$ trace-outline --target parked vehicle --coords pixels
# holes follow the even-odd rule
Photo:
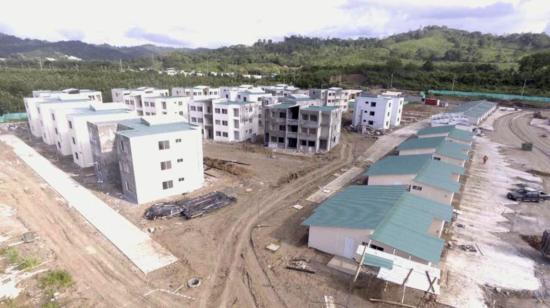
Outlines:
[[[539,202],[541,201],[550,200],[550,196],[543,192],[537,190],[526,188],[522,188],[517,190],[512,191],[507,194],[507,198],[514,201],[529,202]]]

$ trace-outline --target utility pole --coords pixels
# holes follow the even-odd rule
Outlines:
[[[393,72],[391,75],[390,82],[390,87],[388,88],[392,89],[393,87],[393,74],[394,76]]]
[[[123,72],[122,60],[120,58],[119,60],[119,66],[120,72]]]
[[[43,66],[41,56],[39,59],[39,65],[41,72],[43,70]]]
[[[521,96],[525,95],[524,94],[525,89],[526,85],[526,79],[524,79],[523,88],[522,86]]]
[[[453,74],[452,87],[452,91],[454,91],[455,81],[456,76],[457,75]]]

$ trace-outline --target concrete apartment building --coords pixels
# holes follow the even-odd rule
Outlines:
[[[74,101],[68,101],[44,102],[37,105],[40,130],[42,134],[42,141],[49,145],[56,145],[58,132],[56,126],[56,122],[61,121],[66,121],[66,118],[63,117],[58,120],[55,116],[59,110],[65,109],[69,112],[61,114],[64,115],[70,112],[74,112],[80,109],[84,109],[90,107],[90,102],[83,100],[76,100]],[[102,105],[101,103],[97,105]]]
[[[102,122],[87,122],[90,144],[94,166],[94,170],[97,177],[97,181],[101,183],[111,183],[117,185],[121,184],[119,163],[116,148],[118,121],[106,121]]]
[[[460,193],[460,176],[464,174],[464,168],[456,165],[435,160],[428,154],[421,155],[389,156],[372,164],[364,175],[368,177],[367,180],[367,185],[406,185],[410,192],[439,203],[451,205],[455,194]]]
[[[397,150],[400,156],[407,155],[429,154],[436,160],[438,160],[456,165],[464,168],[466,161],[469,161],[469,154],[471,147],[468,145],[446,140],[446,137],[432,137],[430,138],[412,138],[401,143],[397,148]]]
[[[214,141],[231,142],[239,142],[249,140],[254,141],[259,132],[259,113],[260,115],[261,102],[255,101],[230,101],[225,99],[213,100],[213,124],[214,122],[213,129],[214,133],[213,137]]]
[[[73,124],[69,119],[70,116],[77,114],[96,114],[106,112],[128,112],[129,110],[126,105],[119,103],[105,103],[101,104],[97,103],[89,103],[82,106],[80,105],[74,108],[54,108],[50,110],[52,120],[54,117],[53,125],[55,134],[54,139],[58,153],[64,156],[71,155],[74,153],[72,149],[71,131]]]
[[[309,96],[313,98],[321,100],[324,105],[329,106],[335,106],[341,108],[342,112],[348,110],[350,100],[354,100],[361,91],[359,90],[346,90],[342,88],[338,87],[333,87],[326,89],[309,89]]]
[[[280,96],[285,97],[293,94],[297,94],[300,90],[300,89],[294,86],[285,84],[277,84],[274,86],[262,86],[261,89],[265,92],[272,95],[273,96]]]
[[[87,100],[91,102],[95,102],[99,103],[103,102],[102,94],[100,91],[85,89],[77,89],[71,88],[57,91],[55,90],[36,90],[32,92],[33,97],[37,98],[39,97],[43,98],[47,98],[59,100],[72,100],[76,99]]]
[[[400,125],[404,103],[404,98],[402,97],[383,96],[366,93],[363,93],[356,98],[355,111],[354,109],[352,124],[359,132],[369,128],[379,130],[383,130],[399,126]]]
[[[264,124],[264,142],[269,148],[288,149],[311,153],[326,152],[330,150],[339,143],[342,111],[337,107],[315,105],[309,99],[302,102],[296,100],[293,102],[287,102],[266,106],[264,112],[265,123]]]
[[[149,97],[158,97],[162,96],[166,97],[169,96],[169,91],[166,89],[158,89],[150,87],[142,87],[133,89],[117,88],[111,89],[113,102],[121,102],[126,104],[131,110],[135,110],[139,116],[145,115],[144,106],[144,98]]]
[[[188,119],[188,104],[191,99],[190,97],[174,96],[152,96],[150,97],[143,97],[143,105],[141,111],[143,116],[154,116],[158,115],[167,116],[179,116],[186,120]]]
[[[214,139],[213,105],[213,99],[194,99],[188,102],[188,123],[199,126],[201,129],[202,135],[204,139]]]
[[[68,127],[68,137],[63,143],[69,143],[73,162],[82,168],[93,167],[94,163],[88,127],[88,123],[133,119],[137,118],[136,112],[127,108],[125,104],[116,103],[120,106],[118,109],[102,110],[89,109],[87,111],[69,114],[67,119]]]
[[[220,88],[211,88],[213,87],[199,85],[194,87],[176,87],[172,88],[172,96],[177,96],[190,97],[194,99],[206,99],[219,98],[221,94]]]
[[[204,181],[203,164],[202,139],[200,129],[183,121],[159,117],[153,118],[119,121],[116,134],[116,151],[118,156],[122,187],[123,192],[125,196],[139,204],[145,203],[172,196],[190,192],[201,187]]]
[[[354,257],[359,245],[367,245],[372,248],[381,251],[422,264],[431,266],[439,263],[445,242],[440,237],[445,223],[450,222],[452,215],[452,209],[450,205],[436,202],[419,196],[409,192],[407,186],[360,186],[350,186],[319,205],[311,216],[302,223],[309,227],[308,246],[327,253],[350,259]]]

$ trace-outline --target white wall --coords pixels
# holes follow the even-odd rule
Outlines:
[[[415,194],[422,197],[444,204],[451,205],[454,195],[454,193],[443,190],[427,185],[427,184],[415,182],[413,180],[412,185],[418,186],[422,188],[422,190],[418,190],[411,188],[411,193]]]
[[[435,148],[428,148],[424,149],[419,149],[401,150],[399,151],[399,155],[412,155],[427,154],[431,154],[435,153]]]
[[[408,174],[404,175],[373,175],[368,177],[368,185],[409,185],[413,182],[412,181],[416,175],[414,174]]]
[[[42,103],[38,105],[40,115],[40,119],[42,134],[42,138],[43,142],[49,145],[54,145],[57,139],[55,129],[55,114],[52,113],[53,110],[60,109],[83,108],[88,107],[90,103],[89,101],[79,101],[77,102],[70,102]]]
[[[310,226],[309,231],[308,246],[327,253],[352,259],[358,246],[364,242],[368,242],[369,238],[373,230],[361,229],[335,228],[334,227]]]
[[[377,129],[389,129],[391,124],[392,99],[385,97],[378,97],[360,96],[356,98],[356,103],[354,113],[354,117],[352,123],[354,127],[363,126],[368,126]]]

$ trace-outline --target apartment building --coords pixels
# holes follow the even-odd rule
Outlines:
[[[355,109],[353,115],[352,125],[359,131],[363,131],[368,128],[380,130],[383,130],[398,126],[400,125],[404,101],[403,97],[397,97],[385,96],[363,93],[356,99]]]
[[[230,101],[225,99],[213,100],[213,120],[214,124],[213,127],[214,133],[213,137],[214,141],[231,142],[239,142],[249,140],[254,141],[259,132],[259,117],[261,105],[261,102],[255,101]]]
[[[320,106],[316,105],[310,101],[295,101],[276,104],[265,107],[264,116],[265,120],[264,127],[264,139],[265,145],[271,148],[290,149],[309,153],[326,152],[330,150],[339,143],[342,111],[338,107],[330,106]]]
[[[54,128],[54,140],[58,153],[63,156],[72,155],[73,153],[70,132],[73,126],[69,119],[69,116],[77,114],[95,114],[105,112],[126,112],[129,110],[126,105],[119,103],[106,103],[102,104],[96,103],[88,103],[72,108],[52,108],[50,111],[50,118],[55,119],[52,124]]]
[[[348,110],[349,102],[354,99],[361,91],[357,90],[346,90],[342,88],[338,87],[333,87],[326,89],[309,89],[309,96],[313,98],[320,99],[325,106],[335,106],[341,108],[342,112]]]
[[[190,192],[201,187],[204,181],[203,168],[203,157],[201,132],[197,127],[180,120],[174,120],[167,117],[152,118],[120,121],[117,127],[116,151],[118,156],[122,187],[123,192],[125,196],[139,204],[145,203],[172,196]]]
[[[172,96],[179,96],[190,97],[194,99],[203,99],[220,98],[220,88],[214,88],[212,87],[199,85],[194,87],[176,87],[172,88]]]
[[[125,104],[115,104],[120,106],[120,107],[107,110],[99,110],[91,108],[85,111],[69,114],[67,118],[68,129],[67,138],[60,138],[59,142],[63,144],[69,144],[73,162],[82,168],[93,167],[94,163],[88,127],[88,123],[132,119],[136,119],[137,115],[135,111],[129,110]]]
[[[176,96],[153,96],[149,97],[143,97],[143,104],[142,109],[137,112],[141,111],[141,115],[146,116],[165,115],[174,116],[179,116],[186,120],[188,119],[188,104],[191,99],[190,97]]]
[[[169,91],[166,89],[158,89],[150,87],[142,87],[138,88],[131,89],[119,88],[115,88],[111,90],[113,102],[121,102],[126,104],[131,110],[135,110],[139,116],[144,115],[144,98],[148,97],[152,97],[169,96]]]
[[[274,86],[265,86],[261,87],[263,91],[274,96],[281,96],[283,97],[288,96],[292,94],[297,94],[300,90],[300,89],[291,85],[283,84],[278,84]]]
[[[45,90],[37,90],[32,92],[32,97],[24,97],[24,103],[28,119],[29,127],[31,132],[34,137],[41,138],[43,137],[41,119],[38,106],[43,103],[51,103],[74,102],[82,101],[98,103],[102,102],[102,96],[100,91],[88,90],[84,89],[80,90],[76,89],[68,89],[59,91]]]
[[[189,123],[200,127],[204,139],[213,139],[214,135],[213,118],[213,99],[194,99],[189,101],[188,120]]]
[[[66,119],[57,119],[56,116],[57,111],[64,109],[68,112],[73,112],[80,109],[84,109],[90,107],[90,102],[86,100],[77,100],[73,101],[65,101],[45,102],[37,104],[37,110],[40,130],[42,135],[42,141],[48,145],[52,145],[56,144],[58,132],[56,126],[56,122],[61,121],[66,121]]]

